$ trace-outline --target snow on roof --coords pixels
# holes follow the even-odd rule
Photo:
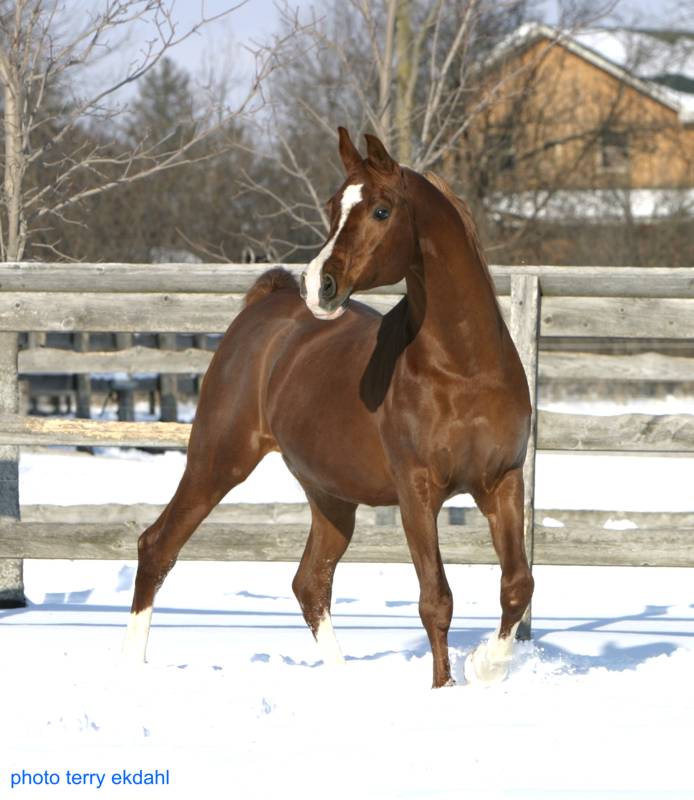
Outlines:
[[[637,75],[641,80],[653,83],[655,78],[676,75],[694,81],[694,34],[672,34],[664,38],[663,34],[653,31],[645,31],[626,29],[588,29],[576,33],[573,37],[575,42],[597,53],[633,75]],[[676,90],[656,83],[660,95],[676,105],[683,121],[694,121],[694,94]]]
[[[575,31],[563,30],[539,23],[526,23],[508,36],[493,49],[487,63],[493,62],[508,52],[525,47],[542,38],[553,41],[674,110],[684,122],[694,121],[694,94],[674,90],[653,81],[655,77],[675,74],[694,80],[694,34],[672,34],[667,40],[656,32],[648,32],[625,29],[586,29]]]
[[[652,32],[627,29],[587,29],[577,32],[573,37],[575,41],[597,52],[617,65],[647,79],[666,74],[678,74],[694,79],[694,35],[674,35],[666,39],[657,32]]]
[[[694,214],[694,189],[636,189],[629,190],[607,189],[603,190],[563,190],[552,192],[535,192],[529,191],[510,194],[498,193],[491,198],[490,209],[493,215],[557,221],[576,219],[599,222],[623,220],[626,216],[644,222],[665,218],[677,214]]]

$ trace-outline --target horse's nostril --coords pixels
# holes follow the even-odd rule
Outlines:
[[[305,299],[307,295],[306,285],[306,281],[305,272],[300,274],[300,296]]]
[[[329,301],[335,297],[337,293],[337,285],[333,276],[328,273],[324,273],[321,282],[321,294],[322,298]]]

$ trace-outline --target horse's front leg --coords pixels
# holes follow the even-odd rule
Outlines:
[[[508,673],[517,629],[522,618],[531,601],[534,583],[526,555],[523,536],[524,524],[524,488],[521,468],[506,474],[493,491],[482,497],[475,498],[489,522],[493,542],[501,567],[501,588],[500,597],[502,612],[500,624],[496,632],[467,658],[465,666],[465,678],[472,683],[492,684],[502,681]]]
[[[411,477],[405,490],[400,492],[400,506],[403,525],[420,586],[419,607],[420,617],[428,636],[433,656],[433,689],[452,684],[448,647],[448,633],[452,617],[453,605],[452,594],[447,581],[439,547],[436,519],[441,503],[432,497],[433,492],[426,476]]]

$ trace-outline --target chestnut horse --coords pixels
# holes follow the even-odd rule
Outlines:
[[[139,539],[139,562],[125,651],[138,660],[144,658],[154,596],[181,549],[210,510],[271,451],[279,451],[306,493],[313,518],[308,539],[292,588],[326,661],[342,659],[330,620],[333,571],[351,541],[357,505],[400,505],[402,522],[420,586],[419,612],[433,652],[433,687],[452,684],[447,637],[452,615],[452,598],[438,545],[437,516],[445,499],[462,492],[470,493],[488,520],[501,567],[501,622],[495,633],[467,659],[466,678],[491,683],[506,676],[517,626],[532,597],[533,581],[523,546],[523,472],[531,410],[525,373],[498,306],[490,276],[466,208],[443,182],[397,165],[377,138],[366,135],[368,157],[364,159],[341,127],[338,148],[348,178],[329,202],[331,227],[328,240],[302,276],[301,291],[290,273],[277,268],[264,273],[247,295],[245,308],[231,324],[206,373],[191,433],[186,467],[176,493],[159,518]],[[405,297],[384,316],[349,298],[350,294],[405,279]]]

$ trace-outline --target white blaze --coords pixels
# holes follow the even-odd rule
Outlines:
[[[332,312],[326,312],[320,306],[321,269],[331,255],[337,238],[347,221],[349,214],[353,207],[362,200],[362,190],[363,184],[354,184],[347,187],[343,192],[341,200],[341,213],[337,228],[333,236],[319,253],[309,264],[305,273],[306,301],[309,308],[315,316],[321,319],[333,319],[339,317],[344,311],[341,307]]]
[[[319,623],[315,636],[324,664],[329,665],[344,664],[344,658],[340,649],[332,624],[330,615],[326,613]]]
[[[122,650],[122,655],[125,660],[135,663],[144,663],[145,659],[152,614],[152,606],[139,612],[132,612],[129,621]]]

